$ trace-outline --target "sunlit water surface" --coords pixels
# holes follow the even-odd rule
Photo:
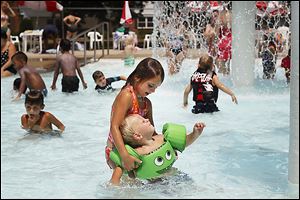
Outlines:
[[[95,70],[101,70],[108,77],[122,74],[128,76],[134,68],[123,68],[123,60],[116,60],[103,59],[99,63],[89,64],[81,69],[88,84],[88,89],[83,90],[81,84],[79,93],[71,94],[65,94],[61,92],[60,75],[57,83],[58,91],[49,91],[48,96],[45,100],[45,111],[49,111],[65,124],[66,129],[62,136],[28,134],[20,126],[20,116],[25,113],[24,102],[24,96],[19,102],[12,102],[12,83],[15,77],[9,77],[1,80],[1,198],[164,198],[289,198],[287,177],[288,171],[289,119],[290,102],[289,87],[285,84],[284,70],[278,69],[274,80],[261,80],[262,68],[260,59],[256,61],[254,86],[246,88],[240,88],[233,84],[230,77],[219,76],[220,80],[234,91],[238,99],[239,105],[232,104],[230,96],[220,91],[217,105],[221,111],[213,114],[192,114],[190,111],[193,105],[191,92],[189,96],[189,105],[187,109],[182,108],[183,92],[191,74],[196,68],[197,60],[185,59],[180,73],[171,77],[167,75],[163,83],[154,94],[149,95],[153,105],[153,114],[156,130],[160,132],[165,121],[184,124],[190,132],[195,122],[201,121],[206,123],[206,127],[202,135],[180,155],[174,166],[173,174],[160,181],[150,183],[146,181],[133,181],[123,176],[121,187],[113,187],[107,184],[112,172],[106,164],[104,150],[108,133],[111,106],[117,92],[102,95],[95,92],[92,74]],[[53,73],[45,73],[41,75],[49,89],[51,84]],[[115,89],[123,86],[124,82],[120,81],[112,84]],[[160,60],[166,70],[166,60]]]

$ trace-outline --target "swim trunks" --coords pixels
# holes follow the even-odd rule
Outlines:
[[[78,91],[79,85],[79,80],[77,76],[63,76],[61,83],[62,83],[62,92],[66,92],[71,93],[75,91]]]

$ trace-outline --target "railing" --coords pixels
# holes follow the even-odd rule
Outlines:
[[[78,39],[79,37],[84,36],[84,65],[88,64],[87,63],[87,57],[86,53],[87,47],[86,48],[87,43],[86,34],[91,31],[92,31],[96,32],[99,27],[101,29],[100,34],[104,35],[103,36],[102,53],[102,54],[97,60],[96,57],[96,44],[94,41],[93,46],[94,45],[93,51],[94,49],[94,62],[98,61],[98,60],[104,56],[104,47],[105,39],[104,41],[105,35],[105,25],[107,29],[106,32],[106,41],[107,55],[109,55],[109,46],[110,36],[109,23],[107,22],[103,22],[81,33],[70,39],[70,40],[72,43],[72,53],[74,56],[75,43]],[[95,42],[96,40],[96,34],[94,34],[94,40]]]

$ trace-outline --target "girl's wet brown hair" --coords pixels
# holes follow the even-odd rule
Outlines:
[[[164,75],[164,70],[160,62],[157,60],[153,58],[148,57],[148,58],[143,59],[137,66],[134,71],[130,74],[123,88],[127,86],[129,84],[133,86],[135,86],[136,85],[138,81],[144,81],[148,80],[157,76],[160,76],[161,80],[161,84],[163,82],[165,74]]]

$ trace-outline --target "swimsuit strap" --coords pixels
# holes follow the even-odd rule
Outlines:
[[[139,114],[139,106],[137,97],[133,90],[133,86],[129,85],[128,88],[132,96],[132,108],[129,113],[132,114]]]
[[[132,108],[129,112],[129,114],[138,114],[144,117],[145,117],[145,116],[147,112],[147,106],[148,108],[146,101],[145,101],[143,96],[142,99],[142,100],[145,105],[143,109],[140,108],[138,98],[134,92],[133,87],[134,86],[129,85],[128,88],[132,95]]]

